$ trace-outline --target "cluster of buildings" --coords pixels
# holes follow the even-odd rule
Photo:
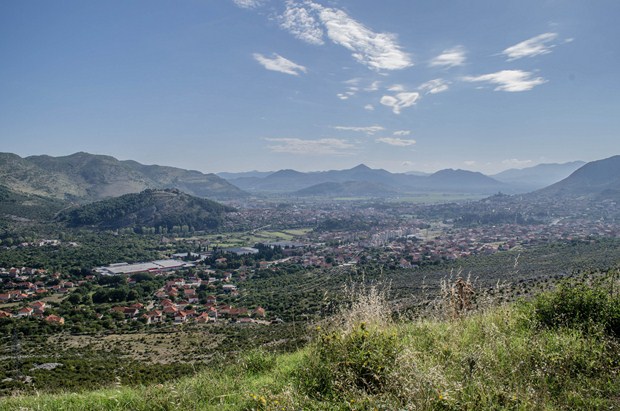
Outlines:
[[[73,288],[79,285],[72,281],[62,281],[60,273],[56,273],[48,274],[47,270],[24,267],[18,268],[12,267],[8,269],[4,268],[0,268],[0,279],[2,279],[2,292],[0,292],[0,303],[6,303],[17,302],[36,299],[46,296],[52,293],[59,293],[66,294]]]
[[[0,318],[29,318],[29,317],[41,319],[50,324],[64,325],[64,318],[53,314],[46,315],[45,311],[48,307],[46,303],[42,301],[36,301],[24,307],[20,308],[15,311],[0,310]]]
[[[167,321],[179,324],[190,322],[203,323],[214,322],[220,319],[232,320],[241,323],[262,322],[265,318],[266,312],[261,306],[252,310],[242,307],[236,307],[226,304],[218,304],[217,295],[207,295],[204,304],[201,304],[197,289],[203,284],[211,284],[220,280],[212,277],[205,281],[195,275],[189,275],[184,278],[180,277],[168,280],[165,285],[154,293],[154,300],[145,305],[140,303],[136,303],[126,306],[115,306],[110,311],[122,314],[128,319],[141,319],[147,324],[163,323]],[[232,295],[237,295],[237,286],[229,283],[232,277],[232,273],[226,272],[221,281],[227,283],[220,286],[223,292]]]

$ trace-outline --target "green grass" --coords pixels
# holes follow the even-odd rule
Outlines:
[[[462,313],[455,319],[429,318],[398,322],[391,321],[384,297],[372,289],[352,303],[350,307],[313,330],[314,338],[306,347],[291,354],[274,354],[260,349],[242,353],[237,361],[203,371],[191,377],[164,384],[141,387],[124,387],[89,392],[7,398],[0,400],[0,410],[356,410],[375,410],[413,409],[420,410],[505,410],[620,409],[620,341],[602,325],[607,318],[588,311],[588,328],[563,322],[548,324],[541,312],[560,290],[531,302],[521,302],[493,307],[473,314]],[[572,310],[590,310],[588,290],[577,288],[571,303]],[[620,297],[610,294],[610,300],[615,305]]]

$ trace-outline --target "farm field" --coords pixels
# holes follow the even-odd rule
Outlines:
[[[300,229],[276,230],[260,230],[245,232],[232,232],[190,237],[189,240],[201,240],[208,241],[213,246],[221,248],[236,247],[250,247],[257,243],[266,243],[284,241],[295,241],[312,231],[312,228],[302,228]]]

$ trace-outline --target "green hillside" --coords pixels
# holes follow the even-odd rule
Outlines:
[[[581,282],[564,283],[556,291],[541,295],[533,301],[493,306],[471,313],[467,311],[476,294],[467,281],[445,284],[444,297],[438,301],[431,315],[413,320],[394,320],[384,294],[372,286],[358,293],[349,307],[309,330],[312,340],[306,347],[290,354],[272,354],[267,348],[240,353],[236,360],[225,360],[191,377],[163,384],[134,387],[117,387],[89,392],[13,397],[0,400],[0,410],[330,410],[484,410],[513,409],[517,410],[616,409],[620,406],[620,340],[620,296],[617,291],[618,275],[614,271],[607,276],[583,278]]]
[[[37,195],[16,192],[4,186],[0,185],[0,220],[14,220],[18,221],[29,220],[38,221],[42,222],[51,220],[57,212],[67,206],[65,202]]]
[[[184,226],[197,230],[214,229],[220,225],[226,212],[231,212],[235,209],[210,200],[194,197],[175,189],[157,190],[148,189],[136,194],[129,194],[88,204],[61,214],[58,219],[73,227],[81,227],[86,226],[109,229],[115,229],[127,227],[150,227],[155,228],[164,227],[168,229]]]
[[[16,191],[67,200],[86,202],[99,200],[131,193],[137,193],[146,189],[155,189],[176,188],[197,196],[223,199],[244,197],[245,193],[225,180],[213,174],[205,174],[198,171],[155,165],[145,165],[132,161],[120,161],[114,157],[80,152],[71,155],[56,157],[45,155],[27,157],[23,158],[11,153],[0,153],[0,178],[4,185]]]

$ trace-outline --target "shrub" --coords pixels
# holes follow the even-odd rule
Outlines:
[[[297,382],[303,392],[314,398],[335,398],[346,397],[348,393],[360,392],[368,394],[378,394],[385,391],[391,373],[395,370],[398,357],[402,349],[390,317],[391,311],[387,303],[386,291],[381,291],[375,286],[362,286],[357,287],[353,286],[345,290],[350,303],[333,318],[326,331],[319,330],[317,338],[311,345],[303,363],[297,374]]]
[[[562,283],[556,291],[539,296],[535,301],[536,318],[540,324],[550,327],[558,327],[562,326],[578,328],[588,332],[596,327],[600,328],[610,335],[620,337],[620,296],[614,295],[601,286],[589,286],[584,284]]]
[[[391,373],[395,368],[397,358],[401,350],[396,334],[386,329],[381,329],[374,327],[367,327],[365,323],[361,323],[349,333],[342,333],[335,331],[320,334],[317,340],[307,357],[303,368],[298,374],[298,380],[303,391],[311,396],[321,398],[332,398],[351,391],[360,391],[370,394],[380,393],[385,388]]]

